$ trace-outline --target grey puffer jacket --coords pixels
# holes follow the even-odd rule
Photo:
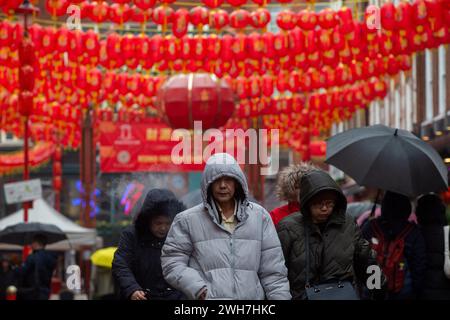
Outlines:
[[[279,239],[269,214],[263,207],[248,201],[248,188],[246,179],[238,164],[230,155],[216,154],[209,159],[204,170],[201,183],[203,203],[177,215],[172,225],[162,250],[162,262],[163,274],[167,282],[184,293],[190,299],[197,299],[200,290],[207,287],[207,299],[247,299],[251,300],[276,299],[291,299],[287,272]],[[233,233],[226,230],[220,223],[218,212],[211,205],[210,195],[208,191],[210,186],[214,181],[223,176],[231,177],[237,180],[241,187],[242,195],[238,202],[237,215],[238,223]]]

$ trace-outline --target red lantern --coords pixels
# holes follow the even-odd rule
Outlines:
[[[297,15],[293,12],[290,10],[283,10],[277,15],[277,19],[276,22],[279,27],[284,30],[291,30],[297,25],[298,19]]]
[[[19,68],[19,82],[20,90],[23,91],[28,91],[33,92],[35,82],[34,71],[33,67],[29,65],[25,65]]]
[[[2,8],[3,12],[7,15],[13,15],[15,10],[22,4],[23,0],[7,0],[2,6]]]
[[[202,0],[203,3],[208,7],[214,9],[219,7],[223,4],[224,0]]]
[[[204,25],[207,25],[209,21],[209,12],[206,8],[199,6],[195,7],[190,10],[190,22],[196,27],[200,28]]]
[[[308,10],[303,10],[298,13],[298,25],[301,29],[306,30],[313,30],[316,26],[318,21],[317,20],[317,15],[315,12]]]
[[[67,9],[70,4],[70,1],[66,0],[46,0],[45,4],[47,12],[52,16],[58,17],[66,14]]]
[[[230,5],[235,7],[239,7],[243,5],[248,1],[246,0],[227,0],[227,1]]]
[[[56,176],[60,176],[62,173],[62,167],[61,162],[57,161],[54,161],[53,164],[53,175]]]
[[[97,23],[101,23],[105,21],[109,18],[110,14],[109,9],[110,11],[110,9],[107,3],[102,1],[98,2],[94,1],[91,5],[91,8],[89,12],[89,16],[91,20]]]
[[[227,84],[223,80],[219,80],[208,74],[184,74],[176,75],[167,80],[158,93],[161,104],[159,107],[161,113],[165,115],[166,122],[173,128],[184,128],[193,129],[193,121],[202,121],[202,127],[204,130],[210,128],[217,128],[223,126],[231,116],[234,110],[234,96],[232,91]]]
[[[92,15],[93,3],[89,2],[87,0],[81,3],[81,9],[80,11],[82,20],[83,19],[90,18],[92,21]],[[107,8],[108,12],[107,14],[109,18],[109,5]]]
[[[232,28],[239,29],[244,29],[249,24],[250,16],[247,10],[238,9],[240,10],[233,11],[230,16],[230,25]]]
[[[262,8],[258,8],[257,10],[251,12],[250,15],[249,22],[253,27],[258,28],[265,28],[268,24],[270,22],[271,18],[270,12],[266,9]]]
[[[211,13],[211,27],[214,28],[219,31],[229,24],[229,16],[227,12],[221,9],[218,10]]]
[[[122,25],[122,24],[127,22],[131,17],[133,13],[133,12],[128,4],[121,4],[115,3],[110,6],[109,14],[110,20],[118,24]]]
[[[413,4],[412,5],[412,16],[414,23],[416,26],[420,25],[422,26],[428,23],[428,12],[426,2],[425,0],[415,0]]]
[[[21,42],[19,48],[19,58],[22,65],[29,65],[33,66],[35,62],[35,50],[34,43],[28,38],[24,38]]]
[[[336,17],[336,13],[331,9],[327,8],[323,10],[318,14],[318,23],[322,29],[332,29],[337,25],[338,21]]]
[[[411,26],[411,17],[413,13],[412,7],[410,3],[408,2],[400,2],[397,7],[396,9],[395,16],[395,20],[396,24],[399,29],[407,31],[410,30]]]
[[[182,38],[183,36],[187,34],[189,19],[189,13],[186,9],[182,8],[177,10],[174,14],[172,29],[173,34],[178,38]]]
[[[157,0],[134,0],[135,5],[140,9],[144,11],[149,9],[151,8],[155,5],[156,1]]]
[[[252,0],[254,3],[260,6],[264,6],[268,4],[269,2],[270,4],[270,0]]]
[[[174,10],[170,7],[162,6],[158,6],[160,7],[155,8],[153,12],[153,20],[156,24],[160,25],[164,25],[164,26],[173,21],[174,14]]]
[[[53,186],[55,190],[60,191],[62,188],[62,181],[60,176],[57,176],[53,177]]]
[[[19,96],[19,111],[22,116],[30,116],[33,111],[33,102],[34,94],[30,91],[22,91]]]
[[[90,30],[83,34],[83,48],[84,50],[91,59],[94,58],[98,58],[100,46],[98,35],[98,34],[91,30]]]
[[[388,2],[383,5],[380,10],[381,20],[382,27],[387,30],[394,30],[395,28],[396,13],[396,9],[393,3],[392,2]]]
[[[353,25],[353,23],[352,10],[347,7],[343,7],[337,11],[338,20],[339,20],[340,29],[345,33],[350,32]]]
[[[208,59],[213,61],[219,59],[221,52],[221,44],[220,40],[217,36],[213,35],[211,35],[206,39],[207,53]]]
[[[55,51],[56,35],[56,29],[54,28],[46,28],[48,29],[44,29],[44,34],[43,32],[41,47],[43,50],[45,54],[50,54],[54,52]]]

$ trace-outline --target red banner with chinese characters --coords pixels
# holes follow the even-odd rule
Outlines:
[[[171,141],[172,129],[163,123],[157,122],[147,121],[139,123],[101,122],[99,127],[100,131],[100,169],[102,173],[147,171],[158,172],[174,172],[201,171],[204,167],[204,163],[189,163],[175,164],[171,155],[173,149],[180,141]]]

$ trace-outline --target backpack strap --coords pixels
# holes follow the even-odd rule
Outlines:
[[[408,224],[400,233],[396,238],[394,241],[396,242],[397,241],[401,239],[405,239],[407,235],[411,232],[414,227],[414,225],[410,223],[408,223]]]
[[[376,219],[374,219],[370,221],[371,228],[374,236],[378,239],[380,239],[383,243],[384,241],[384,235]]]

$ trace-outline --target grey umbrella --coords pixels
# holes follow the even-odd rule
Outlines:
[[[22,245],[26,245],[31,244],[32,240],[35,235],[42,235],[46,236],[47,240],[47,244],[58,242],[67,239],[66,234],[58,227],[52,224],[47,224],[32,222],[28,223],[20,223],[6,227],[5,229],[0,232],[0,242],[11,244]]]
[[[416,196],[429,192],[437,192],[447,189],[448,184],[447,169],[439,154],[428,144],[415,136],[409,131],[387,127],[382,125],[376,125],[368,127],[352,129],[328,138],[327,143],[326,162],[340,169],[354,179],[359,185],[387,190],[410,196]]]

